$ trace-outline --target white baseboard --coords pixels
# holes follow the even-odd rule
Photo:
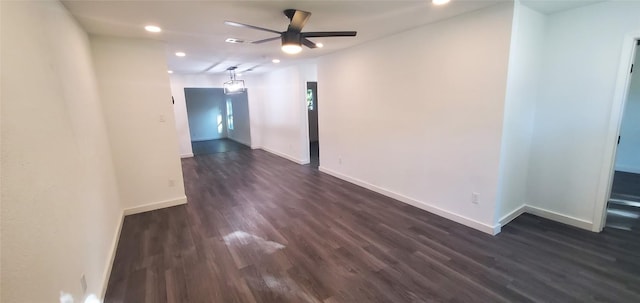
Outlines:
[[[124,209],[124,216],[145,212],[165,208],[179,205],[186,204],[188,199],[184,196],[179,198],[151,203],[145,205]]]
[[[519,207],[515,209],[501,218],[499,221],[500,226],[503,226],[507,224],[522,214],[526,212],[526,204],[525,206],[524,204]]]
[[[100,298],[104,300],[106,293],[107,288],[116,254],[119,241],[121,233],[124,220],[124,213],[122,213],[118,221],[116,229],[116,233],[115,233],[111,243],[110,255],[107,261],[106,267],[103,276],[103,280]]]
[[[180,157],[183,158],[189,158],[194,157],[194,154],[193,153],[190,153],[186,154],[181,154]]]
[[[307,164],[311,161],[304,161],[290,155],[273,150],[270,149],[265,147],[260,147],[260,149],[261,149],[268,152],[278,156],[284,158],[293,162],[302,165]]]
[[[500,232],[500,226],[499,224],[492,226],[474,220],[451,212],[426,203],[380,187],[355,178],[350,177],[327,168],[320,166],[319,170],[335,177],[357,185],[405,203],[429,212],[453,221],[478,230],[489,234],[494,235]]]
[[[593,227],[593,223],[589,221],[565,215],[552,211],[529,205],[525,205],[525,212],[554,221],[591,231],[592,231]]]

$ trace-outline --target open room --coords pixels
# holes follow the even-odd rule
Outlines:
[[[640,76],[640,2],[595,0],[555,1],[520,0],[206,1],[25,1],[0,1],[1,110],[0,302],[23,302],[251,302],[640,302]]]
[[[184,88],[184,97],[187,109],[187,114],[193,154],[198,155],[235,151],[250,148],[250,124],[247,91],[231,94],[225,94],[224,88]]]

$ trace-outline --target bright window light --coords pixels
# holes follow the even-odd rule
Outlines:
[[[231,99],[226,99],[226,107],[227,113],[226,111],[227,117],[227,129],[230,130],[234,130],[233,111],[232,103]]]

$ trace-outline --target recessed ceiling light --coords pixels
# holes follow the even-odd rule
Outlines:
[[[432,3],[435,5],[442,5],[450,2],[450,0],[432,0]]]
[[[184,57],[187,55],[183,52],[176,52],[175,55],[179,57]]]
[[[146,31],[156,33],[160,32],[163,30],[159,27],[154,25],[148,25],[144,27]]]
[[[169,75],[170,74],[171,74],[175,73],[171,70],[168,70]]]
[[[316,45],[315,43],[316,47],[321,48],[324,46],[323,43],[316,43]]]
[[[230,43],[238,44],[246,42],[244,40],[233,38],[227,38],[225,41],[225,42]]]
[[[278,59],[273,59],[272,62],[275,63],[280,63],[280,60]]]

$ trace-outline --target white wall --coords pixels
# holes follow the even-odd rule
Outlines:
[[[234,123],[234,129],[227,129],[228,138],[251,147],[250,111],[248,97],[248,90],[247,93],[227,95],[225,100],[227,99],[231,100]]]
[[[259,147],[298,163],[309,163],[308,127],[307,122],[306,91],[306,81],[317,81],[317,73],[315,64],[308,63],[283,68],[264,74],[259,78],[259,85],[252,91],[256,92],[254,103],[257,107],[256,114],[251,117],[258,117],[252,121],[252,128],[255,127],[256,132],[251,134],[259,134]],[[250,95],[250,105],[252,104]]]
[[[194,87],[205,88],[221,87],[224,82],[229,80],[228,75],[224,74],[212,75],[189,75],[171,74],[171,92],[175,101],[173,108],[175,116],[176,127],[178,134],[180,156],[187,157],[193,156],[191,141],[191,136],[188,123],[188,118],[184,92],[184,88]],[[257,112],[259,107],[259,100],[260,75],[245,75],[239,78],[245,80],[245,84],[247,88],[248,100],[248,107],[250,119],[250,134],[251,141],[249,145],[255,148],[259,143],[259,133],[256,128],[259,121],[259,116]]]
[[[496,206],[503,116],[512,21],[513,4],[507,3],[459,16],[356,47],[321,58],[318,65],[318,93],[322,102],[319,112],[319,128],[322,170],[486,232],[496,232]],[[480,193],[478,205],[470,203],[472,192]],[[298,117],[292,116],[283,117],[278,121],[292,121]]]
[[[615,170],[640,174],[640,72],[637,71],[640,66],[640,51],[637,51],[634,63],[634,67],[635,71],[632,77],[627,100],[625,106],[623,119],[621,124],[620,133],[621,139],[617,149],[615,164]]]
[[[612,136],[608,127],[612,108],[614,91],[624,35],[640,29],[640,2],[605,2],[547,16],[539,96],[536,111],[529,169],[529,191],[528,204],[557,215],[566,222],[589,229],[594,219],[600,216],[601,209],[595,209],[598,202],[597,194],[608,136]]]
[[[93,60],[95,66],[99,90],[105,113],[121,198],[126,212],[144,210],[146,205],[170,205],[186,202],[178,145],[172,106],[169,78],[167,73],[165,45],[158,41],[91,36],[91,41]]]
[[[500,172],[498,217],[502,218],[501,223],[505,223],[520,213],[527,201],[527,180],[535,107],[538,93],[538,85],[542,60],[542,47],[544,43],[545,16],[516,2],[514,9],[514,17],[510,53],[504,116]]]
[[[201,141],[219,139],[227,137],[226,119],[226,98],[221,88],[185,88],[185,94],[187,109],[189,128],[191,136],[191,141]]]
[[[104,117],[97,90],[87,37],[60,3],[52,1],[29,2],[23,1],[10,2],[1,1],[1,51],[2,73],[1,77],[2,123],[1,170],[2,190],[1,228],[2,232],[1,287],[1,302],[59,302],[60,290],[73,294],[79,303],[83,297],[80,284],[80,274],[85,273],[88,284],[88,293],[100,295],[110,265],[109,261],[122,212]]]

